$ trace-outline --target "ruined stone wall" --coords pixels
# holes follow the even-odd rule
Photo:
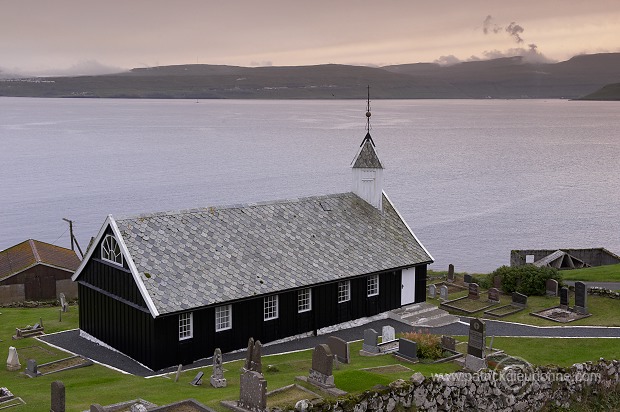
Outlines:
[[[553,402],[560,406],[567,407],[572,396],[576,396],[578,401],[583,390],[588,387],[601,391],[611,388],[617,388],[620,384],[620,361],[607,361],[602,359],[598,362],[577,363],[570,368],[557,368],[543,367],[516,369],[507,369],[501,374],[486,370],[479,373],[470,373],[460,372],[435,376],[425,378],[421,373],[415,373],[409,381],[399,380],[390,384],[389,388],[377,391],[368,391],[356,397],[351,397],[333,402],[325,401],[315,401],[310,403],[304,412],[332,411],[337,412],[391,412],[396,408],[408,408],[414,405],[418,411],[452,411],[475,410],[498,411],[536,411],[541,409],[546,402]]]

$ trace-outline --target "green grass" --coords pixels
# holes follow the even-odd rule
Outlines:
[[[608,265],[581,269],[565,270],[561,271],[562,277],[565,280],[569,280],[589,282],[620,282],[620,264],[613,265]]]

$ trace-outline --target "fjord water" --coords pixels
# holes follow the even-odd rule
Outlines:
[[[365,101],[238,101],[58,99],[0,98],[0,250],[30,238],[69,247],[66,218],[74,220],[76,236],[83,249],[98,231],[108,214],[121,216],[350,191],[350,164],[365,134]],[[580,247],[605,247],[620,254],[620,102],[586,102],[551,100],[378,100],[372,102],[371,134],[385,168],[385,191],[436,261],[432,268],[445,270],[450,262],[460,271],[489,271],[509,261],[510,249]]]

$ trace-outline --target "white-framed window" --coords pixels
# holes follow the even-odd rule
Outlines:
[[[379,275],[372,275],[367,277],[367,296],[375,296],[379,294]]]
[[[306,288],[298,291],[298,313],[310,311],[312,309],[311,300],[311,290],[310,288]]]
[[[193,312],[186,312],[188,313],[183,313],[179,315],[179,340],[189,339],[193,337]]]
[[[103,260],[111,262],[116,264],[123,265],[123,256],[121,252],[120,246],[113,235],[106,235],[103,240],[101,244],[101,256]]]
[[[278,318],[278,295],[272,295],[264,298],[264,319],[265,321],[274,319]]]
[[[342,303],[345,302],[350,301],[350,281],[340,281],[342,282],[338,282],[338,303]]]
[[[220,306],[215,308],[215,326],[216,332],[231,329],[232,327],[232,305],[226,305]]]

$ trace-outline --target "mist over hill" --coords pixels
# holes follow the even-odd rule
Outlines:
[[[311,66],[249,67],[197,64],[139,68],[116,74],[89,76],[0,79],[0,96],[53,97],[227,99],[335,99],[364,98],[367,84],[372,86],[372,99],[411,99],[434,98],[471,99],[490,98],[560,98],[575,99],[592,93],[611,83],[620,83],[620,52],[576,56],[564,62],[554,63],[527,63],[521,56],[481,61],[464,62],[449,66],[430,63],[409,64],[374,67],[328,64]]]

